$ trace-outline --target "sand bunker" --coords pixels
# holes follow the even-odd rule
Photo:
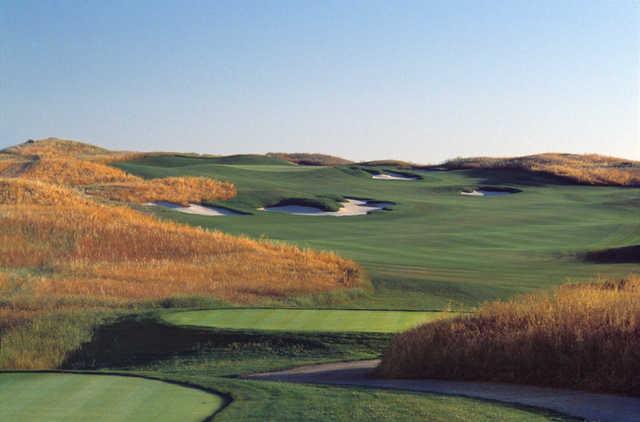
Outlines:
[[[509,195],[517,192],[504,191],[490,190],[478,189],[470,192],[466,192],[464,191],[460,192],[460,195],[467,196],[500,196]]]
[[[386,173],[376,174],[372,176],[373,179],[384,180],[396,180],[413,181],[419,179],[416,177],[412,177],[404,174],[387,171]]]
[[[307,206],[290,205],[269,207],[259,209],[264,211],[286,213],[295,215],[318,216],[334,216],[338,217],[349,216],[365,215],[373,211],[380,210],[392,205],[392,203],[384,202],[378,202],[354,199],[346,199],[346,200],[338,211],[325,211],[319,208]]]
[[[160,206],[184,213],[207,216],[224,216],[241,215],[243,214],[221,207],[215,207],[193,204],[189,204],[188,206],[184,206],[170,202],[160,201],[144,204],[150,206]]]

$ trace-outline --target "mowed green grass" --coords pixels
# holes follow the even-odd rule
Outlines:
[[[0,421],[89,421],[93,420],[108,421],[201,421],[210,416],[223,405],[223,399],[219,396],[200,390],[159,381],[140,378],[119,376],[50,373],[0,373]]]
[[[593,264],[581,260],[577,254],[596,249],[640,244],[640,189],[628,188],[578,186],[540,175],[525,172],[476,170],[422,172],[423,179],[415,181],[395,181],[375,180],[367,173],[346,167],[328,168],[270,164],[249,165],[245,162],[220,164],[206,159],[152,158],[118,164],[125,170],[147,177],[160,177],[186,175],[203,176],[232,181],[238,186],[238,196],[225,205],[252,212],[256,215],[218,218],[183,214],[171,211],[153,210],[161,217],[226,232],[285,241],[308,247],[335,251],[362,264],[372,280],[373,292],[343,306],[364,308],[401,309],[445,309],[449,307],[472,308],[488,300],[506,298],[571,281],[585,281],[603,275],[611,276],[622,275],[638,268],[632,264]],[[397,202],[393,210],[355,217],[308,217],[255,211],[258,207],[271,204],[285,197],[316,197],[325,195],[369,198]],[[483,184],[521,188],[522,193],[497,197],[463,197],[459,191]],[[308,306],[325,305],[309,301]],[[325,306],[341,306],[328,301]]]
[[[299,331],[328,332],[355,332],[392,333],[405,330],[421,324],[444,318],[453,317],[456,313],[440,312],[394,311],[331,310],[288,309],[222,309],[218,310],[180,311],[163,314],[163,319],[173,324],[180,325],[245,330],[283,331],[292,332]]]

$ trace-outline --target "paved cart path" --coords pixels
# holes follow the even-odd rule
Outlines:
[[[640,398],[607,394],[591,393],[565,389],[538,387],[502,383],[484,382],[449,381],[443,380],[383,379],[371,377],[371,372],[378,364],[380,360],[368,360],[304,366],[286,370],[248,375],[244,378],[250,379],[347,386],[353,386],[445,394],[492,400],[507,403],[547,409],[567,415],[586,419],[591,421],[612,422],[640,422]]]

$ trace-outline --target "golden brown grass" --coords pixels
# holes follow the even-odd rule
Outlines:
[[[30,206],[45,205],[59,205],[72,206],[80,204],[88,204],[90,200],[81,196],[78,192],[70,188],[39,181],[13,178],[0,178],[0,206],[5,205],[17,206],[20,205]]]
[[[360,269],[356,264],[331,253],[310,251],[287,245],[236,237],[161,220],[126,207],[101,204],[72,188],[36,180],[10,178],[0,180],[0,321],[3,348],[0,352],[0,366],[28,368],[54,367],[60,363],[66,349],[75,345],[87,333],[74,335],[67,346],[59,345],[37,355],[32,349],[36,347],[32,335],[42,335],[51,317],[76,312],[94,313],[100,310],[152,306],[169,299],[196,297],[212,298],[237,303],[251,303],[357,287],[361,282]]]
[[[124,160],[137,157],[142,154],[113,152],[88,144],[54,138],[48,138],[43,140],[30,142],[6,149],[0,156],[0,177],[12,177],[37,180],[76,187],[95,197],[121,202],[140,203],[156,201],[166,201],[185,205],[190,202],[201,203],[207,201],[228,200],[237,194],[233,184],[200,177],[179,177],[145,180],[107,164],[114,160]]]
[[[75,186],[102,183],[122,182],[133,181],[138,181],[141,179],[131,175],[119,169],[107,165],[78,159],[70,157],[50,156],[39,156],[34,158],[17,175],[22,178],[40,180],[60,184]]]
[[[581,184],[598,185],[640,186],[640,162],[593,154],[578,155],[570,154],[547,153],[541,154],[511,158],[498,158],[482,157],[452,160],[444,164],[446,167],[454,169],[463,168],[472,169],[476,168],[515,169],[547,173],[569,179]]]
[[[50,137],[40,140],[31,140],[16,146],[10,147],[5,150],[6,152],[18,155],[59,155],[71,157],[75,157],[106,154],[110,152],[106,149],[86,143],[81,142]]]
[[[47,268],[51,274],[29,281],[30,297],[44,296],[48,298],[77,296],[119,300],[163,299],[178,294],[206,294],[236,302],[250,302],[261,296],[284,296],[325,291],[335,288],[354,287],[359,281],[357,267],[352,262],[341,259],[334,254],[309,251],[286,245],[240,238],[161,220],[128,208],[97,204],[68,189],[43,183],[9,179],[1,182],[0,187],[9,186],[10,191],[27,191],[28,195],[22,194],[0,195],[9,198],[0,205],[0,266],[7,269],[32,268]],[[25,197],[37,198],[33,203],[26,203]],[[20,198],[12,203],[11,198]]]
[[[443,378],[473,380],[491,380],[616,392],[640,395],[640,276],[631,275],[624,279],[600,283],[563,286],[549,293],[531,295],[505,302],[496,302],[485,305],[476,315],[427,324],[396,336],[385,354],[379,369],[381,376],[402,378]]]
[[[49,137],[41,140],[30,140],[21,144],[7,148],[3,151],[6,155],[26,157],[70,157],[82,160],[106,164],[116,161],[123,161],[155,155],[161,155],[166,153],[148,153],[124,151],[113,151],[90,144],[82,142]]]
[[[168,178],[122,182],[95,185],[86,187],[84,191],[90,195],[121,202],[142,203],[156,201],[167,201],[184,205],[191,203],[199,203],[217,200],[227,200],[233,198],[236,194],[235,186],[231,183],[218,181],[212,179],[200,177],[168,177]]]
[[[166,201],[183,204],[228,199],[236,194],[234,184],[197,177],[182,177],[145,180],[108,165],[113,159],[122,160],[138,154],[113,152],[87,144],[51,138],[10,148],[0,154],[0,367],[32,369],[56,367],[64,361],[66,355],[90,338],[92,327],[108,315],[127,309],[158,306],[163,303],[195,298],[240,303],[285,300],[291,297],[354,288],[361,283],[360,269],[356,264],[331,253],[310,251],[287,245],[236,237],[161,220],[113,202],[135,203]]]

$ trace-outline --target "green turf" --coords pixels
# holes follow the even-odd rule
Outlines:
[[[118,164],[125,170],[147,177],[190,175],[211,177],[232,181],[238,186],[239,195],[226,205],[252,212],[256,215],[218,218],[189,215],[165,210],[154,210],[162,217],[231,233],[288,241],[303,246],[335,251],[362,264],[371,278],[374,288],[373,292],[341,306],[368,308],[405,309],[443,309],[450,306],[470,308],[490,299],[509,297],[573,280],[587,280],[601,275],[622,275],[638,268],[632,264],[596,264],[583,261],[576,255],[590,250],[626,246],[640,243],[640,189],[570,185],[554,178],[525,172],[478,170],[424,172],[422,181],[388,181],[371,179],[371,175],[353,166],[340,167],[264,166],[229,161],[223,165],[200,159],[162,157],[162,163],[151,159]],[[381,211],[367,216],[349,217],[315,217],[256,212],[256,208],[277,202],[284,198],[311,198],[349,196],[397,202],[392,211]],[[478,185],[507,186],[521,189],[522,193],[498,197],[463,197],[458,192]],[[172,166],[173,160],[179,161],[180,166]]]
[[[457,397],[428,394],[418,394],[354,388],[322,387],[268,382],[233,381],[223,385],[236,391],[236,400],[215,419],[221,421],[303,421],[307,422],[338,421],[362,422],[379,421],[398,422],[402,421],[449,422],[495,422],[524,422],[561,421],[566,419],[529,409],[517,408],[496,403]]]
[[[164,314],[162,319],[177,325],[223,328],[228,329],[282,331],[295,332],[299,331],[332,332],[360,332],[391,333],[406,330],[423,323],[454,316],[454,313],[436,312],[401,311],[330,310],[290,309],[221,309],[219,310],[181,311]]]
[[[233,402],[216,416],[215,420],[228,421],[410,421],[556,421],[562,419],[537,411],[466,398],[365,389],[312,386],[275,382],[253,381],[238,379],[238,375],[286,368],[299,365],[332,361],[376,358],[383,351],[392,335],[383,333],[291,333],[279,331],[265,332],[250,330],[235,330],[207,329],[166,324],[151,315],[126,317],[97,329],[93,338],[83,348],[68,365],[95,369],[118,368],[123,370],[146,373],[155,377],[187,382],[218,391],[230,392]]]
[[[90,420],[111,421],[201,421],[210,416],[223,405],[223,400],[220,396],[196,389],[184,387],[164,382],[139,378],[116,376],[49,373],[0,373],[0,421],[86,421]]]

